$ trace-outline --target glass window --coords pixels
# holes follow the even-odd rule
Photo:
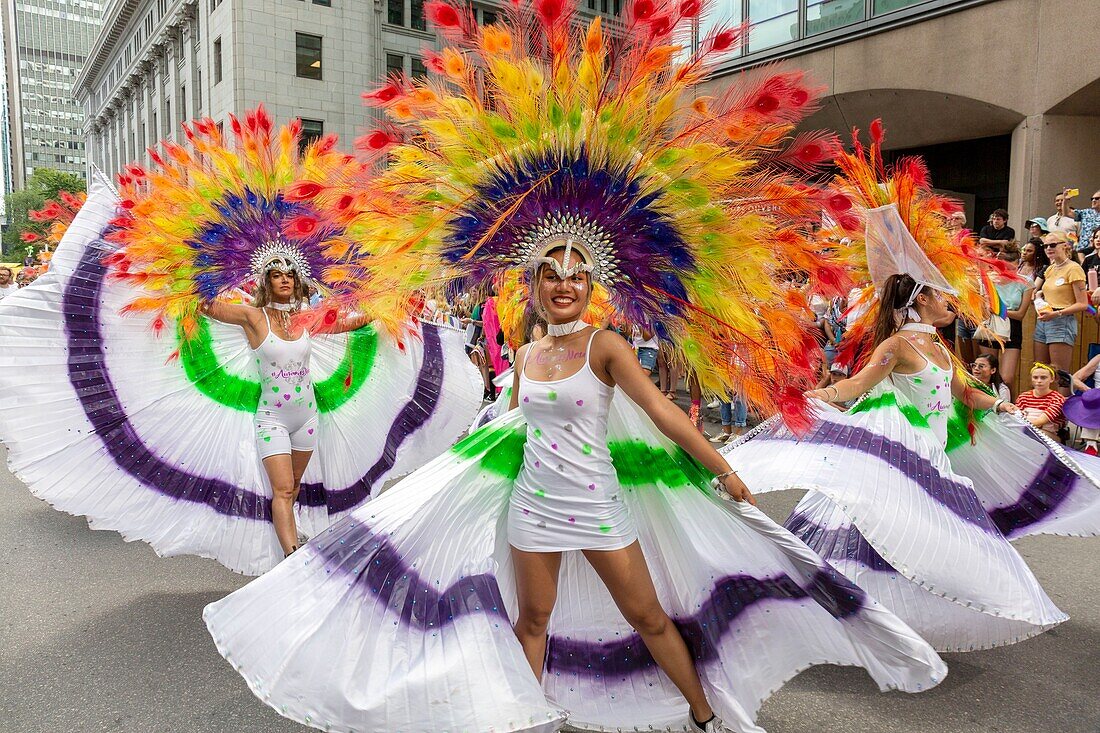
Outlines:
[[[699,38],[704,38],[717,27],[730,28],[739,25],[742,21],[742,0],[717,0],[713,5],[713,10],[704,14],[700,20]]]
[[[222,66],[222,41],[220,37],[213,43],[213,67],[214,83],[215,85],[221,82],[223,73]]]
[[[891,12],[915,5],[920,4],[928,0],[874,0],[874,14],[877,15]]]
[[[749,17],[751,24],[749,39],[749,51],[758,51],[798,39],[798,0],[749,0]]]
[[[322,37],[303,33],[296,33],[296,75],[301,78],[322,80]]]
[[[301,119],[302,126],[302,130],[299,142],[299,152],[304,151],[305,147],[314,141],[320,138],[324,135],[324,124],[322,120],[306,119]]]
[[[493,11],[487,10],[482,10],[482,26],[489,26],[495,24],[497,21],[497,13]]]
[[[404,56],[400,54],[386,53],[386,70],[387,76],[400,75],[404,73]]]
[[[411,27],[416,30],[426,31],[427,27],[424,12],[424,0],[411,0],[410,6],[411,16]]]
[[[806,36],[812,35],[862,21],[864,18],[865,0],[808,0],[807,4],[806,25]]]
[[[181,85],[180,90],[180,103],[179,107],[182,119],[186,121],[188,117],[187,108],[187,92],[186,85]]]
[[[390,24],[403,26],[405,25],[404,6],[404,0],[387,0],[387,20]]]
[[[331,0],[312,0],[313,4],[327,7],[331,7]]]
[[[427,76],[427,71],[426,67],[421,59],[415,56],[411,58],[411,76],[414,78],[422,78]]]

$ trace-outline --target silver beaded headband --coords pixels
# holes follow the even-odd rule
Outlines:
[[[610,234],[597,223],[572,213],[555,212],[546,215],[520,238],[519,243],[526,255],[527,266],[533,270],[544,264],[549,265],[561,279],[565,279],[581,272],[590,273],[595,280],[606,283],[613,281],[618,277],[618,261],[614,258]],[[560,247],[564,244],[566,250],[562,262],[548,256],[549,252]],[[577,252],[583,261],[571,267],[565,267],[561,262],[568,263],[572,252]]]
[[[251,271],[257,277],[264,277],[269,271],[277,270],[285,274],[296,273],[304,281],[309,279],[311,271],[308,261],[299,248],[280,240],[275,240],[263,244],[254,251],[251,257]]]

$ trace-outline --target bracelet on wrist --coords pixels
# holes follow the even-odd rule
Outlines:
[[[1004,404],[1005,400],[1002,398],[997,398],[993,404],[992,409],[993,413],[998,413],[1000,406]]]
[[[722,488],[724,479],[732,475],[736,475],[737,471],[732,469],[722,473],[718,474],[712,479],[711,484],[714,488]]]

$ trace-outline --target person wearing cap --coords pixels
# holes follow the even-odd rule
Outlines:
[[[1081,266],[1072,259],[1071,245],[1066,234],[1062,232],[1053,232],[1043,238],[1044,248],[1052,263],[1036,281],[1036,289],[1033,297],[1037,315],[1036,329],[1033,336],[1035,357],[1037,361],[1050,364],[1057,370],[1070,371],[1073,349],[1078,335],[1077,313],[1086,311],[1088,307],[1085,273]]]
[[[1036,237],[1040,238],[1046,234],[1050,233],[1050,228],[1045,217],[1035,217],[1024,222],[1028,231],[1029,237]]]

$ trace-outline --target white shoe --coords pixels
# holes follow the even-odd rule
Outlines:
[[[721,404],[719,400],[713,400],[712,402],[708,403],[707,407],[710,409],[715,409],[719,408]]]
[[[695,719],[689,714],[689,729],[694,733],[734,733],[731,729],[725,726],[721,719],[715,715],[713,718],[702,727],[696,724]]]

